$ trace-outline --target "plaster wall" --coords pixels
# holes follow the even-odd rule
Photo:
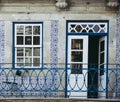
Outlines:
[[[8,0],[1,0],[0,7],[0,21],[3,21],[5,25],[5,47],[4,62],[7,63],[12,63],[12,58],[13,54],[12,50],[13,44],[13,32],[12,23],[15,22],[43,22],[43,62],[46,63],[50,63],[51,59],[51,40],[51,22],[53,21],[57,21],[58,23],[58,35],[57,49],[58,47],[57,53],[58,63],[62,63],[65,64],[66,62],[66,21],[69,20],[109,20],[109,48],[108,46],[109,53],[108,58],[109,56],[109,63],[115,64],[116,62],[116,38],[117,20],[116,22],[117,16],[117,12],[112,9],[106,7],[106,3],[105,0],[97,0],[99,1],[93,0],[71,0],[69,3],[69,7],[63,10],[61,10],[55,7],[55,0]],[[114,84],[114,79],[111,80],[111,86],[113,82]],[[11,64],[10,64],[5,66],[10,67],[11,67]],[[62,66],[65,67],[65,65]]]
[[[13,35],[12,26],[12,22],[26,22],[26,21],[30,22],[34,22],[39,21],[43,22],[43,34],[44,38],[43,40],[44,46],[43,44],[44,52],[44,61],[45,63],[49,63],[50,61],[50,29],[51,29],[50,25],[52,20],[57,20],[59,22],[58,27],[59,28],[58,31],[58,63],[65,63],[66,55],[66,20],[109,20],[109,63],[115,63],[116,51],[116,30],[117,26],[116,21],[116,14],[112,13],[114,14],[110,13],[112,14],[1,14],[0,16],[0,20],[4,21],[5,25],[5,62],[7,63],[11,63],[12,61],[12,44],[13,38],[12,40]],[[45,51],[48,51],[46,54]]]

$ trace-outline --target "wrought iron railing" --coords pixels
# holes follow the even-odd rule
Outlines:
[[[21,67],[23,68],[16,68],[8,67],[7,68],[8,64],[2,64],[0,70],[0,97],[72,97],[77,98],[75,97],[84,98],[120,98],[120,65],[116,64],[109,64],[107,68],[95,68],[93,65],[89,65],[89,68],[75,69],[74,70],[80,71],[80,74],[71,74],[71,68],[66,68],[66,64],[56,65],[54,67],[50,67],[50,65],[46,64],[43,65],[43,68],[27,68]]]

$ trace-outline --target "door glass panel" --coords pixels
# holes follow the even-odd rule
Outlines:
[[[82,74],[82,64],[71,64],[71,74]]]
[[[103,75],[104,75],[104,64],[100,65],[100,76]]]
[[[100,64],[104,63],[104,53],[101,53],[100,56]]]
[[[72,51],[72,57],[71,55],[72,61],[73,62],[82,62],[83,60],[83,52],[81,51]]]
[[[72,39],[72,43],[71,46],[72,44],[72,49],[83,49],[83,40],[81,39]]]
[[[105,43],[103,40],[100,44],[100,51],[104,51],[104,47]]]
[[[105,45],[106,41],[105,43],[105,37],[101,37],[99,40],[99,47],[100,45],[99,50],[99,62],[100,66],[99,64],[100,72],[100,76],[104,75],[105,63],[106,62],[105,55],[106,57],[105,52]]]

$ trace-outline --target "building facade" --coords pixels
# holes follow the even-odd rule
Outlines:
[[[22,70],[24,74],[23,70],[32,74],[30,74],[33,78],[30,77],[32,81],[30,82],[32,87],[37,86],[36,82],[34,80],[42,82],[38,86],[42,85],[42,88],[48,86],[54,89],[53,85],[60,86],[51,96],[73,97],[96,98],[108,98],[119,97],[119,70],[120,52],[119,54],[120,47],[119,43],[120,39],[119,31],[120,25],[119,2],[118,0],[19,0],[1,0],[0,5],[0,47],[0,58],[1,68],[9,68]],[[32,69],[45,69],[49,67],[50,73],[46,71],[42,75],[35,72],[29,72]],[[15,77],[12,79],[2,77],[2,82],[7,82],[11,80],[16,81]],[[28,89],[29,79],[26,79],[25,84]],[[36,75],[39,75],[41,78],[34,79]],[[58,94],[56,91],[61,90],[63,91]],[[20,70],[16,73],[20,76]],[[46,85],[44,86],[43,84],[45,79]],[[6,75],[11,77],[11,73]],[[63,72],[58,70],[61,69],[65,71]],[[52,74],[52,78],[46,78],[51,76]],[[52,68],[53,71],[50,71],[50,68]],[[53,77],[56,77],[55,82]],[[58,82],[63,84],[58,85]],[[53,69],[58,69],[54,71]],[[60,74],[60,79],[58,78]],[[15,71],[11,72],[14,73]]]

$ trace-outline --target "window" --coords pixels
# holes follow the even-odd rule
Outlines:
[[[15,51],[14,59],[15,67],[41,67],[42,59],[42,23],[35,23],[31,22],[33,23],[27,22],[29,23],[25,22],[27,23],[21,22],[22,23],[18,22],[15,22],[14,25],[14,53]]]

